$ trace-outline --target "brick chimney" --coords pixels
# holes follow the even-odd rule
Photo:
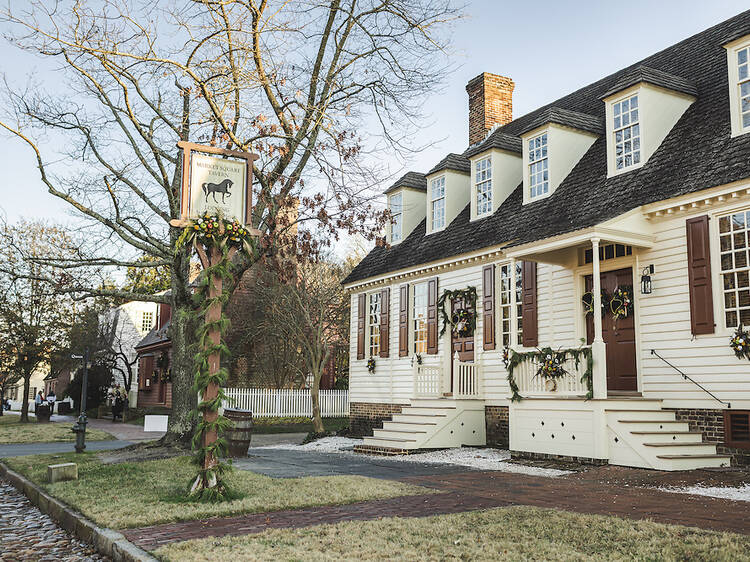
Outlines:
[[[470,145],[482,140],[490,129],[496,124],[504,125],[512,120],[512,95],[515,83],[509,78],[485,72],[469,81],[466,87],[469,99],[469,141]]]

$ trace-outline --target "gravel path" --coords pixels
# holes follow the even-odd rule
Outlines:
[[[0,543],[0,562],[29,561],[104,561],[109,559],[101,556],[90,546],[75,539],[30,503],[26,497],[5,481],[0,480]]]

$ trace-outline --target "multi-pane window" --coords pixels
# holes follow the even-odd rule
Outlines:
[[[499,308],[501,324],[500,327],[502,338],[503,346],[510,346],[512,335],[512,316],[511,312],[512,302],[512,272],[510,263],[500,266],[500,288],[499,292],[500,302]],[[516,344],[521,346],[522,342],[522,263],[516,262],[516,299],[517,333]]]
[[[738,78],[740,112],[742,128],[750,128],[750,46],[737,50]]]
[[[393,243],[401,241],[402,237],[402,206],[403,196],[402,192],[394,195],[389,198],[389,207],[391,215],[391,242]]]
[[[443,228],[445,225],[445,176],[433,179],[431,182],[431,223],[433,231]]]
[[[613,123],[615,154],[615,166],[617,170],[621,170],[641,162],[640,134],[638,100],[638,95],[629,98],[613,104]]]
[[[632,246],[620,244],[605,244],[599,246],[599,257],[600,261],[609,260],[632,255]],[[593,248],[588,248],[584,250],[583,257],[584,255],[583,264],[589,264],[593,263]]]
[[[419,354],[426,353],[427,349],[427,283],[418,283],[413,286],[413,332],[414,352]]]
[[[381,311],[380,294],[376,292],[369,294],[369,298],[368,323],[367,328],[368,332],[369,352],[369,357],[375,357],[379,355],[380,349],[380,317]]]
[[[144,311],[142,315],[142,332],[146,332],[150,331],[153,326],[154,320],[154,313],[151,311]]]
[[[491,158],[487,157],[476,162],[475,167],[475,181],[476,203],[476,213],[478,217],[492,212],[492,185]]]
[[[726,326],[731,329],[739,325],[750,326],[750,267],[748,257],[748,237],[750,233],[750,209],[719,218],[721,275]]]
[[[545,133],[529,140],[528,150],[530,198],[534,198],[541,195],[547,194],[549,191],[548,160],[547,155],[547,143],[548,135]]]

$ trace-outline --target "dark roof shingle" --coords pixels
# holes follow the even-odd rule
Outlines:
[[[471,146],[463,153],[463,157],[470,158],[475,155],[490,149],[498,149],[518,153],[522,153],[522,144],[518,133],[514,134],[509,134],[504,131],[505,127],[497,129],[493,132],[484,140]]]
[[[679,92],[691,95],[696,96],[698,92],[695,84],[693,81],[643,65],[638,65],[625,71],[611,89],[600,97],[604,98],[608,97],[639,83],[643,82],[659,86]]]
[[[469,174],[470,172],[470,161],[461,155],[453,153],[450,153],[445,157],[426,174],[427,176],[445,170],[451,170]]]
[[[489,138],[464,153],[465,157],[478,152],[500,134],[505,138],[516,137],[546,110],[553,107],[604,118],[606,105],[600,100],[637,67],[644,66],[672,75],[693,77],[697,96],[644,165],[629,172],[607,177],[606,144],[604,136],[597,139],[551,196],[523,206],[522,184],[490,216],[470,223],[469,205],[442,231],[425,236],[425,222],[420,223],[404,241],[392,247],[375,247],[345,279],[344,283],[359,281],[402,269],[503,244],[519,245],[590,227],[643,205],[729,183],[750,177],[750,134],[731,137],[726,50],[721,46],[731,39],[750,34],[749,10],[649,57],[517,119],[493,132]]]
[[[384,195],[403,187],[404,187],[427,192],[427,184],[425,175],[419,172],[409,171],[400,178],[386,190],[384,191]]]
[[[521,136],[526,133],[546,124],[553,123],[596,134],[603,134],[605,129],[604,119],[601,117],[590,115],[557,107],[550,107],[541,112],[538,118],[530,123],[520,131]]]

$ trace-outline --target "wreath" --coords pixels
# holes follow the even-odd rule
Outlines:
[[[374,373],[375,371],[376,366],[376,362],[374,358],[370,357],[367,362],[367,368],[370,373]]]
[[[585,311],[586,316],[593,315],[594,309],[594,301],[593,292],[589,291],[584,294],[581,300]],[[610,301],[608,295],[604,289],[601,289],[601,314],[603,318],[606,313],[606,303]]]
[[[444,334],[448,326],[451,325],[451,332],[458,336],[469,336],[473,334],[476,327],[476,309],[477,293],[475,287],[471,286],[464,289],[454,290],[445,290],[437,302],[437,306],[441,313],[442,325],[440,336]],[[457,311],[449,316],[445,309],[446,301],[455,301],[459,300],[463,302],[464,308]]]
[[[171,369],[165,369],[160,372],[160,381],[163,383],[167,383],[172,381],[172,374]]]
[[[750,333],[740,325],[730,340],[730,346],[738,359],[746,359],[750,360]]]
[[[612,313],[614,320],[627,317],[633,313],[633,290],[632,285],[623,285],[616,288],[610,300],[609,307]]]
[[[558,379],[568,374],[563,365],[566,358],[566,354],[560,351],[555,351],[548,347],[540,349],[539,360],[539,367],[535,375],[546,379]]]

